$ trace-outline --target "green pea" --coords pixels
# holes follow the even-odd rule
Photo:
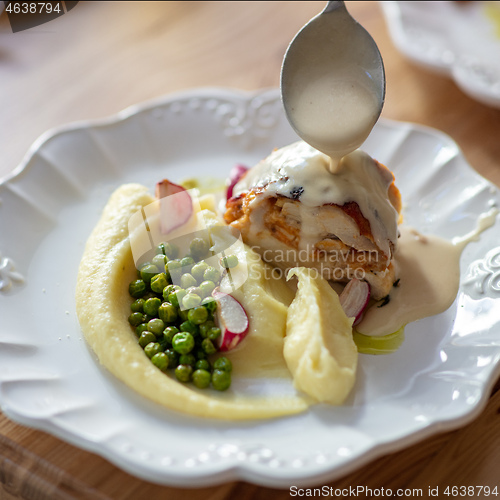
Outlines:
[[[225,256],[220,259],[220,265],[224,268],[228,269],[236,267],[239,263],[238,258],[236,255],[227,255],[229,256]]]
[[[214,354],[217,350],[213,343],[210,339],[206,338],[202,341],[201,346],[204,352],[208,355]]]
[[[167,263],[167,267],[166,268],[172,277],[176,277],[180,275],[182,266],[181,265],[180,261],[176,259],[177,260],[171,260]]]
[[[219,338],[221,334],[221,330],[220,328],[215,326],[215,327],[210,328],[207,332],[207,338],[213,341],[218,339]]]
[[[181,382],[189,382],[191,379],[193,371],[193,367],[189,365],[183,365],[181,364],[176,367],[175,371],[175,375],[177,379]]]
[[[188,320],[197,325],[199,325],[207,321],[208,317],[208,312],[205,307],[201,306],[199,306],[189,310],[188,315]]]
[[[165,329],[163,333],[163,338],[167,343],[171,345],[172,344],[172,340],[175,335],[175,334],[179,333],[179,329],[174,326],[170,326],[166,328]]]
[[[196,359],[194,355],[190,353],[191,354],[184,354],[179,357],[179,364],[184,364],[194,366],[196,362]]]
[[[194,294],[195,294],[201,297],[201,289],[197,286],[192,286],[187,289],[186,290],[187,294],[191,293]]]
[[[210,246],[208,242],[203,238],[194,238],[190,244],[190,253],[194,256],[198,258],[202,258],[208,253]]]
[[[158,310],[161,304],[162,303],[160,299],[156,297],[154,297],[146,300],[143,307],[144,313],[151,316],[156,317],[158,313]]]
[[[179,328],[181,332],[188,332],[194,337],[200,336],[199,335],[199,327],[195,324],[188,320],[186,320],[179,325]]]
[[[172,346],[174,350],[180,354],[186,354],[190,353],[193,349],[195,345],[194,338],[192,334],[186,331],[181,331],[175,335],[172,340]]]
[[[205,271],[203,275],[203,279],[209,281],[216,283],[220,280],[220,272],[215,268],[211,266],[209,266]]]
[[[215,361],[213,365],[214,370],[220,370],[228,372],[232,372],[232,363],[227,357],[223,356],[221,357],[220,357],[216,360]]]
[[[160,352],[156,354],[151,358],[152,363],[162,371],[166,371],[168,367],[169,361],[168,357],[164,352]]]
[[[149,284],[151,280],[155,275],[159,273],[159,269],[154,265],[152,264],[148,264],[142,267],[141,268],[140,273],[141,277],[144,282]]]
[[[165,268],[167,261],[167,259],[165,255],[161,254],[157,254],[152,260],[151,263],[156,266],[162,273]]]
[[[209,266],[203,261],[197,263],[192,267],[191,272],[192,276],[195,278],[198,283],[202,281],[203,281],[203,277],[204,273]]]
[[[135,312],[131,314],[130,314],[128,318],[128,321],[131,326],[136,327],[140,324],[143,323],[145,318],[143,314],[139,312]]]
[[[211,297],[211,295],[216,286],[214,282],[209,280],[205,280],[200,283],[199,287],[201,291],[203,297]]]
[[[145,300],[142,298],[138,298],[140,299],[137,299],[132,303],[130,307],[132,312],[143,312],[143,308]]]
[[[194,365],[195,369],[200,369],[208,371],[211,371],[211,367],[210,362],[206,359],[198,359]]]
[[[209,387],[211,380],[211,376],[210,372],[203,369],[198,369],[194,371],[192,375],[192,379],[193,383],[197,388],[202,389]]]
[[[177,307],[180,307],[180,303],[183,299],[186,294],[186,290],[180,289],[168,295],[168,301],[172,304]]]
[[[172,349],[167,349],[166,348],[165,353],[168,359],[168,368],[175,368],[179,363],[178,364],[179,355]]]
[[[214,370],[212,373],[212,384],[213,388],[219,391],[225,391],[230,387],[231,383],[231,376],[229,372],[221,370]]]
[[[144,348],[150,343],[155,343],[156,341],[156,337],[153,333],[148,330],[142,332],[139,338],[138,344],[143,348]]]
[[[188,319],[188,310],[179,310],[178,312],[179,316],[179,320],[182,322],[187,321]]]
[[[129,285],[129,293],[132,297],[137,299],[142,297],[146,294],[147,290],[147,286],[144,280],[140,279],[139,279],[132,281]]]
[[[176,259],[179,253],[179,248],[174,244],[170,243],[164,243],[163,249],[164,251],[163,253],[166,255],[169,260]]]
[[[165,322],[158,318],[153,318],[155,319],[151,319],[148,323],[148,330],[158,337],[161,337],[165,328]]]
[[[140,336],[144,331],[148,331],[148,324],[146,323],[141,323],[141,324],[137,326],[135,331],[137,336],[140,337]]]
[[[197,282],[195,278],[190,274],[186,273],[181,276],[180,282],[180,286],[185,289],[192,287],[197,286]]]
[[[210,320],[207,320],[207,321],[199,326],[199,328],[200,334],[202,338],[207,338],[208,331],[213,327],[215,327],[215,325],[214,321]]]
[[[163,302],[158,310],[158,317],[166,323],[172,323],[176,320],[178,316],[177,309],[175,306],[168,302]]]
[[[169,301],[168,298],[168,297],[170,294],[175,292],[175,291],[180,289],[181,288],[177,286],[172,284],[169,284],[163,289],[162,294],[165,301]]]
[[[152,278],[150,284],[151,290],[156,293],[161,294],[166,286],[169,284],[165,273],[159,273]]]
[[[180,260],[180,264],[184,273],[189,272],[195,263],[195,260],[190,256],[186,256]]]
[[[199,295],[192,293],[188,293],[182,300],[182,304],[185,309],[189,309],[193,308],[197,306],[201,303],[201,298]]]
[[[136,267],[137,267],[137,272],[139,279],[140,277],[140,273],[142,268],[146,266],[151,264],[148,260],[147,262],[139,263],[138,263]]]
[[[160,344],[156,342],[151,342],[145,346],[144,351],[146,354],[150,359],[156,354],[160,352],[162,352],[162,348]]]
[[[212,314],[216,311],[217,307],[217,302],[212,298],[214,297],[206,297],[202,300],[201,305],[202,305],[206,308],[208,312]]]

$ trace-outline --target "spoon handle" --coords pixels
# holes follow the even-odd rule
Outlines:
[[[323,13],[331,12],[341,7],[345,7],[344,1],[329,1],[323,11]]]

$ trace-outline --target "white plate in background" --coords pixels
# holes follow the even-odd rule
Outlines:
[[[130,473],[158,483],[194,487],[240,479],[275,487],[323,484],[387,452],[398,450],[437,432],[462,426],[479,414],[500,371],[500,247],[498,222],[465,249],[461,262],[462,284],[456,302],[445,313],[407,325],[405,342],[397,352],[384,356],[360,355],[358,379],[351,397],[343,407],[317,406],[300,415],[266,421],[228,422],[201,419],[175,413],[138,396],[100,367],[82,337],[75,312],[74,295],[77,271],[84,245],[113,189],[130,180],[153,187],[157,179],[205,175],[225,177],[235,162],[252,165],[277,148],[297,139],[284,117],[278,91],[249,94],[219,89],[199,89],[130,108],[107,120],[71,125],[46,134],[33,145],[16,174],[0,185],[0,406],[7,416],[23,424],[44,430],[69,442],[99,454]],[[497,189],[471,169],[451,138],[428,128],[383,120],[378,123],[363,148],[394,171],[405,203],[405,221],[423,231],[449,238],[466,234],[475,228],[479,216],[500,202]]]
[[[474,1],[466,2],[444,1],[380,1],[392,39],[400,51],[412,60],[432,70],[449,75],[466,94],[487,105],[500,108],[500,1]]]

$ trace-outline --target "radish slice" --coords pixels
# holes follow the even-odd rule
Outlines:
[[[229,176],[229,182],[226,193],[226,199],[230,199],[232,196],[234,187],[237,183],[242,177],[249,169],[249,168],[240,164],[236,164],[232,169]]]
[[[353,278],[346,286],[339,297],[341,306],[348,317],[354,317],[355,319],[353,325],[358,324],[361,320],[370,298],[370,285],[365,281],[361,281],[355,278]]]
[[[193,206],[191,198],[186,189],[165,179],[156,185],[156,196],[160,202],[160,230],[162,234],[167,234],[186,223],[191,217],[193,210]]]
[[[216,323],[221,330],[221,335],[218,340],[218,344],[220,351],[228,351],[233,349],[244,339],[248,332],[249,328],[249,321],[245,310],[241,304],[231,295],[225,294],[216,289],[212,294],[217,303],[216,318]]]

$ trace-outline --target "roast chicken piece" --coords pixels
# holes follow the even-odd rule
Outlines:
[[[346,157],[339,172],[332,174],[329,169],[329,158],[303,142],[299,142],[273,152],[270,156],[248,171],[234,187],[232,197],[227,200],[225,216],[226,222],[240,231],[245,243],[253,247],[265,260],[284,270],[298,266],[314,268],[326,279],[346,284],[351,278],[364,279],[370,284],[372,297],[377,300],[388,295],[397,278],[394,256],[398,237],[398,224],[401,218],[401,195],[394,183],[394,176],[387,168],[359,150]]]

